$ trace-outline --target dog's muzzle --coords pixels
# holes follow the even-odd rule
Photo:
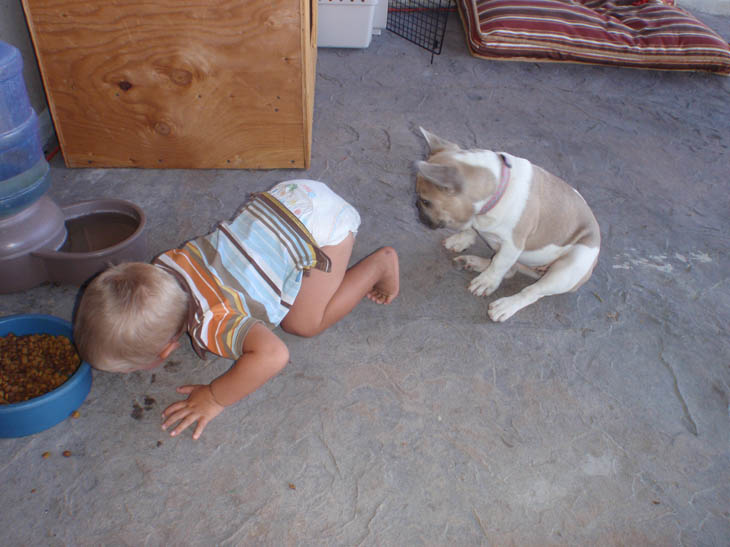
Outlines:
[[[425,211],[420,201],[416,201],[416,206],[418,210],[418,216],[421,223],[422,223],[431,229],[438,229],[443,227],[443,223],[437,223],[432,220]]]

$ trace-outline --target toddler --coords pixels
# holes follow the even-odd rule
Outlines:
[[[208,423],[223,410],[263,385],[290,361],[287,346],[270,330],[280,324],[284,331],[306,337],[316,336],[348,314],[364,296],[379,304],[389,304],[399,292],[399,270],[397,253],[390,247],[381,248],[347,269],[360,219],[355,209],[320,181],[296,180],[279,183],[267,192],[254,194],[230,222],[222,222],[211,234],[191,240],[179,248],[162,253],[151,264],[130,262],[111,267],[94,279],[84,291],[75,319],[74,340],[83,359],[99,370],[118,372],[152,369],[163,363],[180,344],[179,337],[187,330],[196,353],[204,359],[206,351],[235,361],[230,369],[207,385],[184,385],[176,390],[188,398],[169,405],[162,414],[162,428],[174,436],[196,423],[192,438],[198,439]]]

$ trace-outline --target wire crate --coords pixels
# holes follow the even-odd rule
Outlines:
[[[386,29],[431,52],[437,55],[441,52],[449,13],[454,10],[453,0],[389,0]]]

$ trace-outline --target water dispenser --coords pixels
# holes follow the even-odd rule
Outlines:
[[[136,204],[121,199],[96,199],[60,206],[46,195],[50,185],[50,167],[44,156],[40,142],[37,115],[30,104],[22,74],[22,57],[15,46],[0,41],[0,293],[18,292],[46,282],[81,284],[109,265],[128,260],[144,260],[146,255],[145,214]]]

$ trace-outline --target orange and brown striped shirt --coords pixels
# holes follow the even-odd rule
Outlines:
[[[265,192],[253,195],[233,220],[220,223],[210,234],[189,241],[180,248],[167,251],[156,258],[152,263],[174,274],[190,294],[191,310],[187,327],[195,349],[203,358],[206,350],[226,358],[237,359],[242,353],[243,341],[249,329],[257,322],[263,322],[271,328],[277,326],[288,312],[300,289],[303,271],[313,268],[329,271],[330,259],[320,250],[311,234],[295,215],[271,195]]]

